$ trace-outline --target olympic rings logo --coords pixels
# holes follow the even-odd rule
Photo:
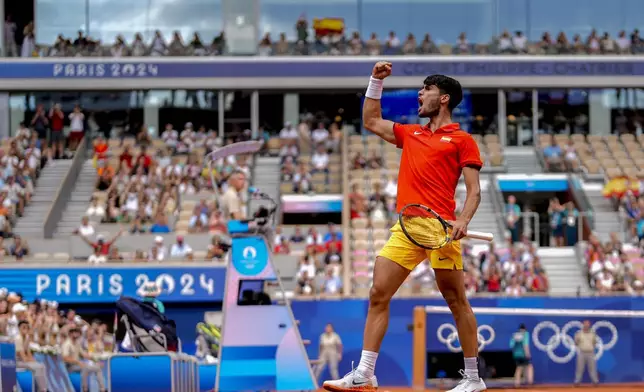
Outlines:
[[[462,347],[453,345],[458,339],[458,332],[454,325],[447,323],[443,323],[437,330],[437,337],[440,342],[446,345],[446,346],[451,352],[455,353],[462,352]],[[493,328],[488,325],[480,325],[477,330],[477,340],[479,345],[478,350],[483,351],[485,347],[491,344],[495,338],[495,332]],[[488,335],[487,339],[484,335],[484,331]],[[447,336],[445,336],[445,331],[448,330]]]
[[[573,328],[582,329],[583,325],[580,321],[572,321],[567,323],[561,328],[551,321],[543,321],[535,326],[532,333],[532,339],[536,348],[546,353],[551,360],[556,363],[562,364],[570,362],[577,353],[577,348],[574,340],[574,336],[570,332]],[[595,346],[596,350],[595,359],[598,360],[602,357],[604,352],[613,348],[618,340],[618,332],[616,327],[611,323],[607,321],[599,321],[592,324],[591,331],[596,334],[600,328],[606,328],[611,333],[611,337],[609,341],[605,343],[597,334],[597,342]],[[544,344],[541,340],[540,332],[547,329],[552,330],[553,334]],[[562,356],[556,355],[555,350],[562,345],[567,349],[568,353]]]

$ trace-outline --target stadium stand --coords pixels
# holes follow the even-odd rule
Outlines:
[[[345,268],[342,257],[343,242],[342,234],[335,225],[330,224],[326,226],[316,225],[310,226],[306,229],[299,226],[286,225],[277,228],[273,246],[274,248],[276,268],[280,271],[282,282],[286,290],[300,296],[337,296],[341,294],[343,285],[343,268]]]
[[[608,241],[603,244],[599,238],[592,236],[584,246],[584,252],[590,285],[600,294],[609,294],[615,292],[625,292],[631,294],[644,288],[644,251],[641,244],[622,243],[618,238],[617,233],[613,233]]]
[[[300,193],[304,194],[309,193],[342,193],[341,182],[341,167],[340,142],[342,135],[337,123],[331,122],[328,128],[325,122],[317,122],[316,128],[312,130],[313,119],[305,119],[296,128],[287,122],[279,134],[280,151],[279,155],[282,162],[280,190],[282,194]]]
[[[467,54],[490,55],[558,55],[581,54],[637,54],[644,51],[644,46],[637,30],[628,33],[622,29],[613,37],[607,32],[601,37],[594,31],[583,39],[578,33],[571,40],[561,31],[555,38],[548,32],[543,33],[540,40],[530,41],[521,30],[511,34],[506,30],[486,43],[472,43],[464,32],[451,43],[436,43],[428,33],[421,40],[409,32],[402,41],[393,31],[384,39],[373,33],[366,37],[357,32],[346,32],[344,22],[331,19],[316,19],[311,22],[302,17],[296,23],[297,39],[289,41],[285,32],[279,33],[277,41],[267,32],[258,43],[258,56],[283,55],[458,55]],[[22,42],[16,42],[16,34],[12,34],[13,39],[8,39],[6,55],[13,57],[68,57],[89,56],[93,57],[188,56],[219,56],[228,54],[227,39],[222,31],[209,42],[205,42],[197,31],[187,40],[177,30],[168,41],[159,30],[148,40],[140,33],[133,34],[129,41],[121,35],[116,36],[111,44],[81,33],[72,38],[59,35],[54,43],[36,42],[34,35],[34,22],[24,25]],[[7,27],[8,31],[15,30],[19,27],[10,23]],[[310,38],[308,29],[316,33]]]
[[[580,171],[586,176],[597,177],[611,179],[624,176],[633,179],[642,178],[644,174],[644,135],[636,136],[632,134],[610,135],[590,135],[574,134],[570,135],[562,134],[551,135],[545,134],[539,136],[539,145],[549,171]]]

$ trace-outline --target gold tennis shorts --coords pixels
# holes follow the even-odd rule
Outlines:
[[[378,255],[391,260],[397,263],[408,270],[412,270],[426,258],[430,261],[432,268],[439,269],[462,270],[463,266],[460,241],[451,241],[442,248],[435,250],[429,250],[421,248],[414,244],[405,236],[398,222],[390,229],[391,235],[389,239]]]

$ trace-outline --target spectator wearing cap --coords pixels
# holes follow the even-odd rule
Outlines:
[[[518,331],[513,334],[510,343],[510,348],[511,348],[516,367],[514,379],[514,384],[516,388],[520,387],[522,377],[525,371],[525,378],[528,385],[532,385],[533,381],[534,371],[531,361],[530,340],[530,336],[525,325],[524,324],[520,324]]]
[[[81,340],[81,329],[74,327],[69,331],[69,335],[62,345],[62,354],[63,360],[69,373],[81,373],[81,382],[83,391],[89,391],[89,377],[92,373],[95,377],[101,392],[107,391],[102,370],[100,367],[90,362],[86,362],[82,360],[90,360],[91,356],[83,348]]]
[[[16,353],[16,367],[19,368],[28,370],[32,372],[34,376],[36,386],[38,392],[47,392],[48,389],[47,384],[46,371],[44,365],[36,361],[31,351],[30,346],[33,340],[33,333],[31,330],[30,324],[26,321],[20,321],[18,324],[18,328],[19,332],[14,340]]]
[[[99,254],[107,257],[110,253],[110,248],[118,239],[123,234],[124,230],[121,228],[117,234],[111,239],[107,241],[104,235],[100,234],[96,237],[96,242],[92,242],[89,238],[79,234],[80,238],[85,242],[93,249],[99,249]]]
[[[319,123],[318,124],[318,128],[317,128],[311,132],[311,139],[315,145],[326,147],[326,144],[329,138],[329,131],[325,128],[325,124],[321,122]]]
[[[171,246],[170,256],[173,258],[184,258],[188,256],[188,254],[192,253],[192,248],[185,242],[184,237],[180,235],[176,237],[176,243]]]
[[[20,322],[27,322],[28,320],[27,306],[23,305],[24,304],[18,302],[13,305],[11,309],[12,316],[10,316],[7,322],[7,326],[6,331],[8,337],[15,338],[19,335],[19,326]],[[15,293],[9,293],[11,298],[11,294]],[[10,303],[13,301],[9,301]]]
[[[154,240],[154,244],[149,253],[149,258],[148,256],[149,261],[162,261],[166,259],[167,250],[164,244],[164,238],[160,236],[156,236]]]

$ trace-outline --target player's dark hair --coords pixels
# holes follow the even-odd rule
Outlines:
[[[444,75],[436,74],[427,77],[424,81],[424,85],[429,86],[436,86],[440,90],[441,94],[446,94],[450,96],[448,107],[451,113],[461,102],[463,98],[462,88],[459,82],[453,78]]]

